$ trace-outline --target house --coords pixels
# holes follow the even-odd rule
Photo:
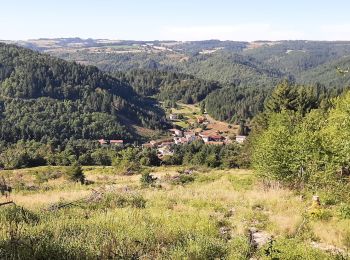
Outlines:
[[[237,135],[236,138],[236,142],[241,144],[242,143],[246,140],[247,136],[239,135]]]
[[[169,117],[170,120],[177,120],[178,119],[178,115],[174,114],[170,114]]]
[[[212,145],[220,145],[220,146],[224,145],[224,142],[218,141],[210,141],[205,144]]]
[[[204,142],[205,143],[209,142],[209,135],[200,134],[200,136]]]
[[[159,147],[169,147],[175,143],[172,141],[166,141],[168,142],[163,142],[159,144]]]
[[[157,145],[157,142],[153,140],[152,139],[149,143],[153,146]]]
[[[108,141],[104,139],[100,139],[99,141],[98,139],[99,144],[103,147],[108,147],[109,145],[109,141]]]
[[[188,143],[188,140],[184,137],[174,137],[174,143],[177,144],[184,144]]]
[[[165,156],[169,155],[167,156],[172,156],[173,154],[173,152],[167,147],[160,147],[162,148],[158,148],[157,151],[159,156],[161,157]]]
[[[196,134],[193,132],[185,132],[184,135],[186,139],[188,142],[192,142],[196,140],[197,138]]]
[[[142,144],[142,148],[152,148],[153,146],[153,145],[149,143],[144,143],[146,144]]]
[[[124,141],[122,140],[110,140],[110,145],[118,146],[122,147],[124,143]]]
[[[223,136],[219,135],[210,135],[209,137],[209,141],[219,142],[225,139]]]
[[[104,145],[108,144],[107,140],[103,139],[100,139],[97,141],[101,144],[99,145]]]
[[[224,141],[225,144],[232,144],[232,140],[228,137],[226,137]]]
[[[172,136],[182,137],[183,136],[183,132],[181,130],[177,129],[173,128],[175,129],[169,129],[169,131],[174,135]]]
[[[112,145],[115,146],[123,146],[124,142],[123,140],[109,140],[101,139],[97,141],[99,142],[101,146],[105,147],[112,146]]]

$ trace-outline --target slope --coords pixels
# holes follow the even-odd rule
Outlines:
[[[0,93],[1,97],[0,110],[1,121],[0,134],[0,139],[9,142],[14,142],[20,139],[32,139],[40,141],[55,140],[63,141],[72,138],[76,139],[119,138],[130,140],[138,138],[129,126],[124,123],[121,118],[127,116],[132,119],[134,124],[156,129],[161,129],[165,121],[164,114],[154,103],[137,95],[130,86],[100,71],[96,67],[79,65],[73,62],[69,62],[12,45],[0,44]]]

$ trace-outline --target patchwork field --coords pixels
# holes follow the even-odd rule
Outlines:
[[[68,180],[65,175],[66,167],[39,167],[35,168],[10,171],[1,171],[1,175],[14,189],[9,198],[2,197],[0,203],[10,199],[18,206],[8,205],[0,207],[0,259],[11,259],[251,259],[346,259],[350,244],[350,219],[341,217],[341,208],[334,206],[326,206],[322,203],[326,197],[321,196],[321,207],[315,209],[311,204],[311,194],[296,194],[277,185],[263,185],[250,170],[224,170],[192,169],[184,172],[185,168],[172,167],[145,168],[143,175],[121,175],[116,167],[83,167],[84,173],[91,185],[84,185]]]

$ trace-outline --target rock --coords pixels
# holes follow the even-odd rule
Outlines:
[[[189,175],[193,174],[193,170],[189,169],[185,169],[183,172],[183,174],[185,174]]]
[[[265,232],[261,231],[260,231],[254,227],[253,227],[249,229],[249,238],[251,246],[255,248],[260,248],[266,244],[271,240],[272,236]]]
[[[316,196],[316,195],[312,197],[312,202],[313,206],[320,206],[321,205],[319,196]]]
[[[220,235],[224,238],[228,240],[231,239],[231,228],[227,227],[228,226],[224,226],[219,229]]]
[[[311,242],[311,246],[322,251],[324,251],[333,254],[340,254],[344,256],[346,256],[346,251],[343,249],[335,247],[335,246],[323,243]]]

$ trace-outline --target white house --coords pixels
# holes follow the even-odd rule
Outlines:
[[[184,135],[187,141],[190,142],[195,141],[197,138],[194,132],[185,132]]]
[[[241,135],[237,135],[236,138],[236,142],[238,143],[242,143],[246,140],[246,136]]]
[[[169,130],[174,136],[181,137],[183,136],[183,132],[181,130],[177,129],[173,128],[175,129],[171,129]]]
[[[170,114],[169,117],[170,120],[177,120],[178,118],[179,117],[175,114]]]

